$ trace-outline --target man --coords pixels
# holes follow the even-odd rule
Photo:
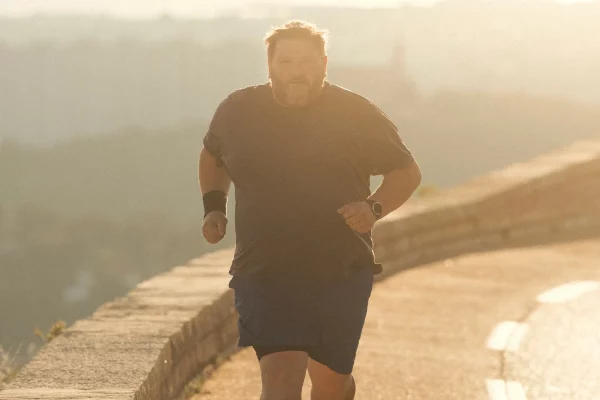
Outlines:
[[[326,81],[326,33],[305,22],[293,21],[271,31],[266,38],[270,82],[234,91],[218,106],[204,139],[200,157],[199,176],[205,211],[203,234],[209,243],[218,243],[226,233],[226,200],[231,181],[235,186],[235,209],[236,249],[230,272],[232,278],[229,285],[235,291],[235,306],[238,312],[239,346],[253,346],[260,364],[262,383],[261,400],[299,400],[307,368],[312,384],[311,400],[352,400],[356,389],[352,370],[373,284],[373,275],[380,272],[380,265],[375,263],[372,249],[371,230],[376,221],[401,206],[421,183],[420,169],[400,138],[394,124],[368,99]],[[371,175],[384,175],[383,182],[371,196],[369,185]]]

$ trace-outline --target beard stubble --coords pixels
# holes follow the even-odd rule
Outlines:
[[[271,73],[271,85],[275,99],[281,104],[290,107],[303,107],[308,105],[319,96],[322,89],[325,78],[325,74],[321,74],[313,76],[313,80],[307,77],[298,77],[290,79],[287,83],[280,79],[275,74]]]

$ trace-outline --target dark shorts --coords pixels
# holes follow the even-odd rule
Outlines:
[[[350,374],[352,370],[366,315],[373,284],[373,270],[367,267],[355,269],[346,277],[331,283],[310,283],[295,281],[271,281],[248,278],[232,278],[229,285],[235,292],[235,306],[238,312],[239,347],[253,346],[259,359],[264,355],[283,350],[304,350],[313,359],[341,374]]]

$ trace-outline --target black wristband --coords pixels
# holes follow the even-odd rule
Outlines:
[[[213,211],[220,211],[226,214],[226,206],[227,198],[226,193],[220,190],[214,190],[208,192],[203,195],[204,212],[204,216]]]

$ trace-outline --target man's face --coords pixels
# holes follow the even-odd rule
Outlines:
[[[320,94],[326,74],[327,58],[311,41],[304,39],[281,39],[277,43],[273,56],[269,63],[269,75],[274,97],[280,104],[290,107],[303,107],[307,105]]]

